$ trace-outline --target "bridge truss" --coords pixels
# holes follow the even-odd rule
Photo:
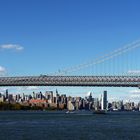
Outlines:
[[[26,77],[1,77],[0,80],[0,86],[103,86],[120,87],[140,87],[140,76],[30,76]]]

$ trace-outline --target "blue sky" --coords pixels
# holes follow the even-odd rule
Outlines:
[[[0,57],[1,55],[0,64],[0,69],[1,73],[6,71],[6,74],[10,76],[31,75],[36,75],[52,73],[62,69],[86,62],[102,55],[113,51],[114,50],[140,38],[140,27],[139,29],[140,21],[140,0],[105,0],[36,0],[0,0]],[[139,65],[133,69],[137,69],[140,67]],[[137,61],[140,59],[138,56]]]

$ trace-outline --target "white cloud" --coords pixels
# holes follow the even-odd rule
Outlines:
[[[130,70],[129,69],[128,74],[132,74],[132,75],[136,74],[140,74],[140,70]]]
[[[131,95],[130,96],[130,101],[134,101],[136,103],[140,102],[140,94],[133,94]]]
[[[11,50],[22,51],[24,49],[21,45],[15,44],[2,44],[4,45],[0,45],[0,48],[4,50]]]
[[[27,90],[38,90],[40,89],[36,86],[31,86],[27,87]]]
[[[6,69],[4,67],[0,66],[0,76],[1,76],[5,75],[6,71]]]
[[[139,98],[140,100],[140,94],[134,94],[129,97],[133,98]]]
[[[130,93],[135,94],[133,95],[140,94],[140,90],[138,89],[134,89],[136,90],[131,90]]]
[[[35,86],[26,86],[24,87],[17,87],[17,90],[19,91],[23,91],[32,90],[30,91],[35,90],[39,90],[39,87]]]
[[[129,94],[130,92],[130,95],[129,96],[131,100],[136,101],[134,102],[139,102],[140,100],[140,90],[138,89],[134,89],[136,90],[130,90]]]
[[[0,93],[3,93],[1,94],[5,93],[5,92],[7,88],[5,87],[0,87]]]

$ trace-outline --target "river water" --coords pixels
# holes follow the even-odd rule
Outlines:
[[[65,112],[61,111],[60,112],[56,111],[44,112],[39,111],[35,112],[31,111],[4,111],[0,112],[0,140],[140,140],[140,112],[121,112],[109,113],[104,115],[98,114],[93,114],[90,112],[85,112],[74,114],[65,114]]]

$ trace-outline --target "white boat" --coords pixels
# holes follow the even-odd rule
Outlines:
[[[74,114],[76,112],[72,111],[67,111],[66,114]]]

